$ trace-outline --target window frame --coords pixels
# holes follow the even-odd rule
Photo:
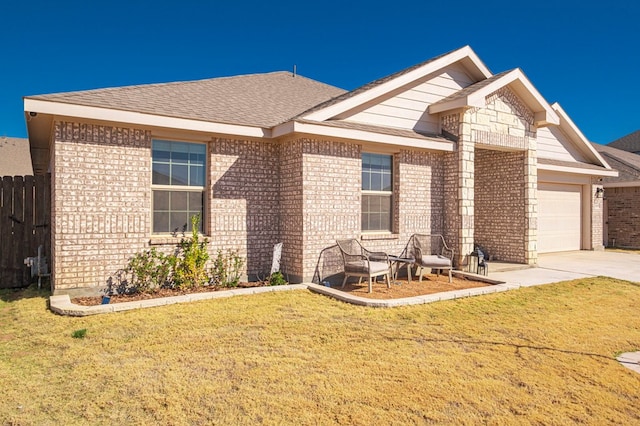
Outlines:
[[[381,152],[361,152],[361,223],[360,230],[362,234],[393,234],[395,226],[395,196],[394,192],[395,184],[395,161],[394,154]],[[390,175],[389,190],[379,189],[364,189],[365,184],[362,180],[362,176],[364,173],[364,155],[378,156],[381,157],[386,157],[390,160],[389,163],[388,174]],[[372,229],[365,229],[365,224],[363,220],[364,213],[365,213],[362,207],[364,196],[379,196],[388,199],[389,208],[388,217],[388,228]]]
[[[150,164],[150,193],[151,197],[150,220],[150,233],[152,237],[160,237],[175,236],[179,234],[191,232],[190,223],[190,218],[193,212],[189,210],[189,196],[192,192],[201,194],[200,225],[200,233],[205,234],[207,219],[207,199],[205,189],[207,185],[209,177],[207,166],[209,161],[209,143],[200,141],[198,142],[172,138],[153,137],[151,141]],[[194,145],[198,145],[204,147],[204,157],[202,167],[202,185],[188,185],[191,178],[191,159],[187,160],[187,185],[169,184],[154,184],[154,164],[161,164],[165,162],[154,161],[154,145],[159,142]],[[155,232],[155,195],[156,191],[166,191],[183,193],[187,193],[187,202],[186,211],[188,216],[186,229],[181,228]],[[167,212],[170,221],[171,211],[171,204]],[[172,161],[171,157],[166,164],[169,164],[171,169]]]

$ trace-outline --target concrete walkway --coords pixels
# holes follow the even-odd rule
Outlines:
[[[492,266],[489,262],[489,278],[519,286],[530,286],[588,277],[601,276],[606,276],[640,283],[640,254],[621,252],[597,251],[575,251],[573,252],[552,253],[539,255],[537,267],[515,270],[492,272]]]

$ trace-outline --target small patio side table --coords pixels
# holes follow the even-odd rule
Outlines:
[[[403,266],[405,266],[407,271],[408,283],[411,284],[412,266],[415,262],[415,258],[411,257],[404,257],[388,255],[389,259],[392,265],[392,272],[394,284],[397,284],[397,280],[398,270]]]

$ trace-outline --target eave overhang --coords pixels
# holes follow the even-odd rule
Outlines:
[[[273,128],[272,135],[273,139],[295,134],[302,134],[346,140],[350,140],[368,143],[372,143],[437,151],[452,152],[456,150],[456,144],[449,140],[415,136],[415,137],[389,134],[372,130],[350,129],[333,126],[331,122],[320,122],[314,123],[306,121],[290,121]]]

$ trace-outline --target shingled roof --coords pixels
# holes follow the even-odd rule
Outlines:
[[[288,72],[267,73],[215,78],[202,80],[130,86],[51,94],[25,97],[30,99],[153,114],[157,115],[229,124],[235,124],[270,128],[284,122],[318,104],[347,92],[342,89]]]
[[[637,182],[640,187],[640,155],[615,148],[609,145],[603,145],[592,143],[594,147],[606,160],[613,168],[619,171],[619,177],[610,177],[604,178],[604,182],[609,183],[614,182],[618,183],[627,182]]]
[[[636,153],[640,152],[640,130],[637,131],[622,137],[608,144],[610,146],[622,150],[630,152]]]
[[[30,153],[29,140],[25,138],[0,137],[0,177],[5,176],[18,176],[33,175],[32,163]]]

